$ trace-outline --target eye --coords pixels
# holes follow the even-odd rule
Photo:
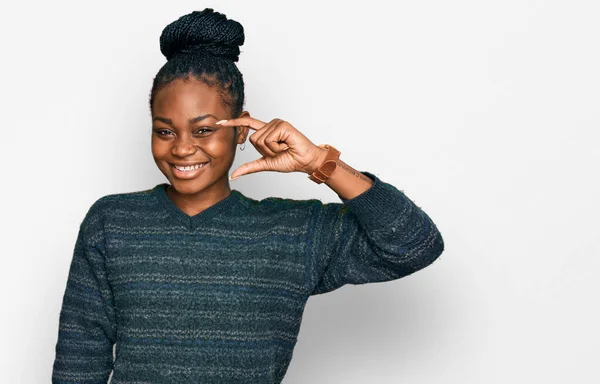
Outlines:
[[[160,136],[165,136],[168,134],[162,134],[165,132],[170,133],[170,131],[165,129],[155,129],[154,132],[155,132]]]
[[[208,134],[208,133],[213,131],[212,129],[202,128],[201,128],[196,131],[198,133],[204,134]]]
[[[173,133],[169,130],[165,129],[154,129],[154,133],[155,131],[158,136],[167,136]],[[208,135],[209,133],[214,131],[213,129],[201,128],[196,131],[196,133],[197,133],[204,136]]]

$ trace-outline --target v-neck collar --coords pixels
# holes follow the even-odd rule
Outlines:
[[[167,183],[162,183],[156,185],[152,190],[152,195],[155,196],[159,203],[163,207],[170,213],[172,217],[181,222],[189,229],[194,229],[203,224],[210,222],[210,219],[221,214],[228,212],[241,202],[244,198],[244,195],[239,191],[235,189],[232,189],[229,195],[223,199],[206,208],[202,211],[192,216],[190,216],[179,208],[175,204],[169,197],[165,189],[170,185]]]

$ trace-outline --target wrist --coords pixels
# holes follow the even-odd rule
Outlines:
[[[318,146],[315,146],[314,150],[315,152],[315,156],[313,160],[307,168],[305,172],[306,173],[310,175],[321,166],[324,162],[328,153],[328,150]]]

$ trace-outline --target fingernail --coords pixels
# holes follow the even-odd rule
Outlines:
[[[221,120],[215,123],[215,124],[219,124],[229,121],[227,119],[225,120]]]
[[[230,176],[229,179],[230,181],[235,179],[239,178],[239,176],[233,177]]]

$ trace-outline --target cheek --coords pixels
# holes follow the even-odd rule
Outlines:
[[[170,145],[165,141],[153,137],[151,140],[151,150],[154,157],[160,157],[165,155],[170,149]]]
[[[231,156],[232,149],[230,144],[228,141],[220,139],[213,140],[208,140],[198,141],[197,145],[206,155],[214,159],[223,158]]]

